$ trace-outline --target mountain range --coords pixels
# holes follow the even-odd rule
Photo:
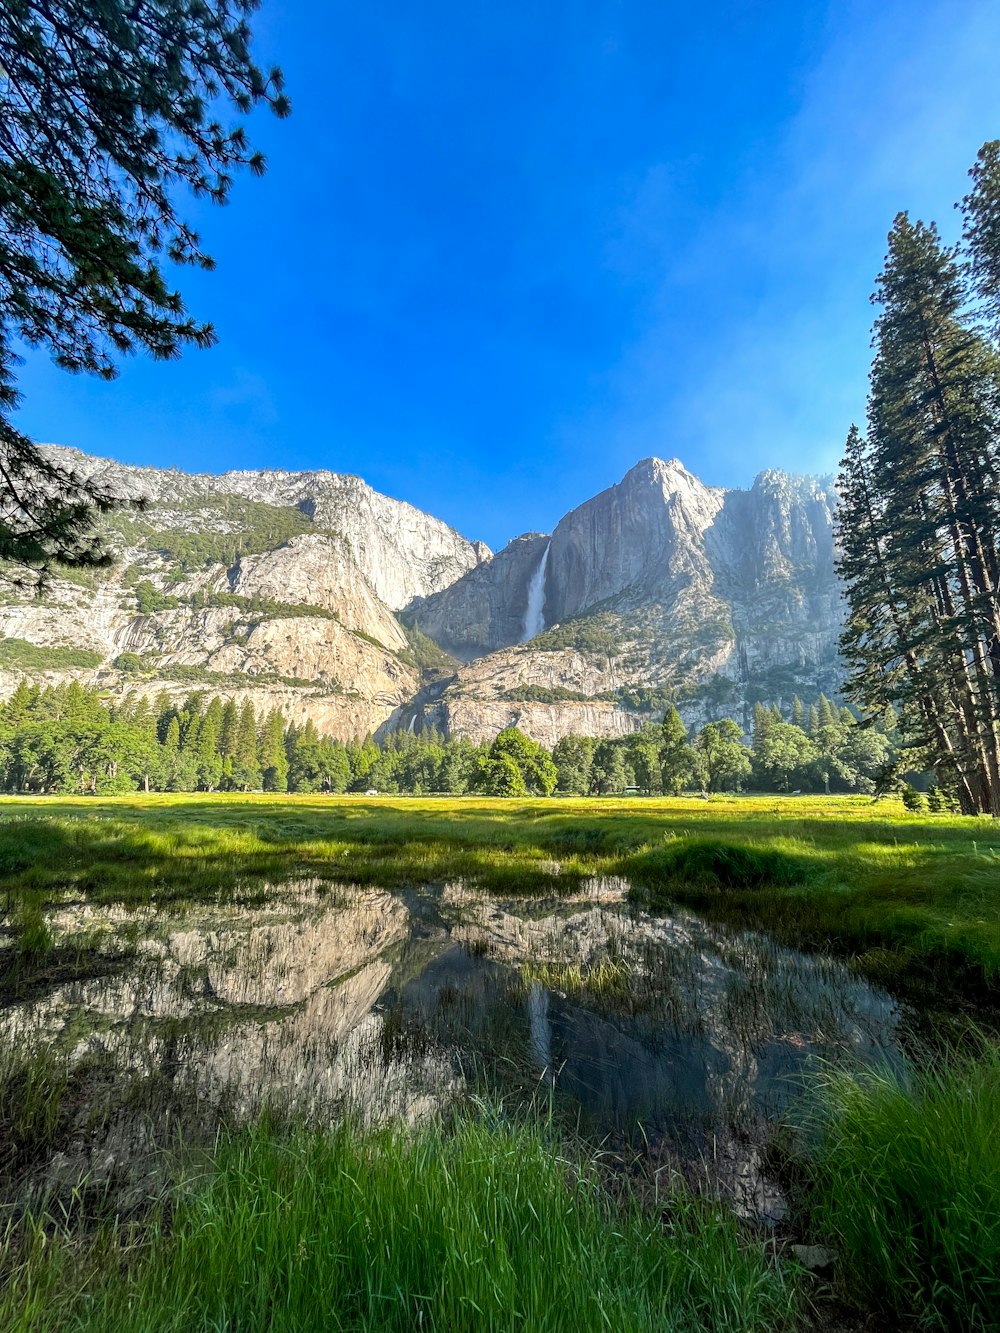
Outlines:
[[[513,724],[549,746],[564,734],[624,735],[675,703],[689,725],[728,715],[746,725],[753,703],[838,693],[842,598],[834,565],[833,480],[766,470],[747,491],[706,486],[677,460],[641,460],[616,484],[564,515],[551,534],[525,533],[496,553],[406,503],[381,495],[357,477],[329,472],[247,471],[208,476],[126,465],[47,445],[48,456],[134,502],[103,520],[118,560],[110,570],[58,573],[39,598],[9,582],[0,588],[0,693],[9,694],[24,675],[49,681],[82,678],[113,695],[131,691],[181,695],[195,688],[252,703],[346,740],[362,734],[433,727],[480,741]]]

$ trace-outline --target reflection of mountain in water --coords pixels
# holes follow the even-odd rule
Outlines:
[[[797,1080],[816,1056],[876,1058],[894,1051],[898,1018],[894,1004],[831,960],[807,957],[758,936],[713,928],[689,913],[653,917],[629,907],[621,880],[597,880],[582,893],[554,900],[500,901],[460,883],[397,894],[307,883],[282,887],[265,903],[190,907],[171,920],[160,912],[88,909],[60,910],[50,922],[57,934],[130,928],[141,935],[136,960],[118,975],[58,987],[40,1002],[10,1008],[0,1022],[4,1036],[66,1041],[77,1055],[110,1051],[123,1067],[157,1069],[189,1084],[200,1097],[250,1108],[271,1100],[326,1119],[348,1108],[369,1118],[425,1116],[474,1081],[504,1095],[547,1087],[597,1140],[659,1144],[672,1155],[731,1157],[734,1172],[746,1174],[756,1129],[785,1109]]]

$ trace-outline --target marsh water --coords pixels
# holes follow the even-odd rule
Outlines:
[[[765,936],[711,926],[691,913],[648,914],[629,904],[624,880],[595,879],[571,896],[506,900],[457,881],[396,892],[299,880],[220,903],[138,909],[65,906],[49,916],[54,939],[81,938],[119,962],[104,974],[64,983],[0,1010],[0,1040],[24,1048],[38,1043],[60,1050],[71,1063],[96,1063],[119,1080],[153,1078],[193,1107],[246,1115],[268,1106],[324,1123],[349,1113],[373,1124],[395,1117],[417,1121],[473,1096],[512,1110],[531,1102],[631,1172],[701,1177],[743,1213],[765,1222],[781,1220],[782,1194],[763,1166],[761,1147],[816,1063],[897,1061],[905,1017],[895,1002],[834,960],[784,949]],[[84,1114],[78,1148],[85,1156],[106,1148],[88,1141]]]

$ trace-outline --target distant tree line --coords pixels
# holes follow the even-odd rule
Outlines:
[[[136,693],[111,704],[78,682],[45,688],[23,681],[0,709],[0,789],[14,793],[113,794],[145,790],[175,792],[211,791],[440,793],[509,796],[564,794],[611,795],[633,790],[654,794],[702,790],[875,792],[892,785],[898,752],[890,727],[859,726],[851,712],[822,696],[808,707],[796,698],[787,717],[776,708],[757,704],[750,738],[730,719],[709,722],[690,738],[676,710],[669,707],[662,722],[614,740],[566,735],[550,751],[511,726],[487,744],[448,738],[433,730],[393,733],[378,744],[370,737],[349,744],[318,733],[315,724],[291,725],[278,710],[259,716],[252,706],[195,692],[179,703],[164,694],[152,700]]]
[[[971,174],[973,186],[962,205],[965,227],[961,246],[943,246],[936,229],[899,213],[889,235],[888,252],[873,298],[880,308],[875,328],[866,437],[851,427],[839,482],[838,534],[849,612],[842,647],[850,668],[849,694],[864,712],[878,717],[888,706],[897,710],[901,735],[917,766],[935,770],[941,789],[955,797],[964,812],[1000,815],[1000,140],[983,146]]]

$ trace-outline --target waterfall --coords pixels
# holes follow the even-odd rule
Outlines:
[[[528,1012],[530,1041],[532,1052],[547,1082],[553,1082],[552,1065],[552,1037],[549,1016],[549,995],[547,990],[535,979],[531,984],[528,996]]]
[[[522,642],[529,640],[544,630],[545,577],[551,542],[546,542],[545,549],[528,585],[526,608],[523,627]]]

